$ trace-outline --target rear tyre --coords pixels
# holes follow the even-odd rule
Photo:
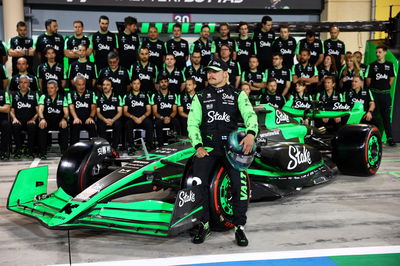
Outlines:
[[[333,140],[332,145],[333,149],[332,154],[333,161],[337,164],[338,168],[343,174],[361,176],[369,176],[375,174],[379,168],[382,156],[382,145],[381,136],[378,129],[371,125],[362,124],[358,125],[348,125],[344,126],[338,131],[337,135]]]

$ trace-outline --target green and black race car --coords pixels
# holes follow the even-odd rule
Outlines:
[[[198,224],[203,213],[202,197],[191,171],[192,158],[195,152],[188,141],[179,142],[156,150],[151,154],[133,159],[122,159],[113,153],[108,142],[98,137],[87,142],[81,142],[71,146],[61,159],[57,171],[57,190],[51,193],[47,192],[48,172],[47,166],[20,170],[9,195],[7,206],[9,210],[35,218],[51,229],[92,228],[162,236],[175,235],[191,228]],[[247,172],[251,201],[283,197],[301,188],[327,182],[333,178],[337,169],[345,174],[367,176],[377,173],[381,160],[382,147],[380,134],[374,126],[358,124],[364,114],[362,105],[356,102],[354,106],[342,105],[328,110],[314,106],[305,110],[292,109],[288,104],[282,111],[265,104],[255,107],[260,127],[255,158]],[[210,206],[212,226],[215,230],[225,230],[232,227],[232,208],[230,200],[230,181],[222,161],[213,171],[212,181],[210,185]],[[346,123],[333,135],[322,134],[314,128],[298,122],[304,119],[312,120],[324,117],[337,117],[341,116]],[[157,191],[163,189],[172,189],[174,197],[173,201],[143,200],[128,202],[120,199],[127,195]]]

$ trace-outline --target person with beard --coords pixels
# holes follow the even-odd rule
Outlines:
[[[253,35],[253,39],[254,43],[255,51],[254,51],[258,58],[260,63],[260,69],[263,71],[272,67],[272,45],[275,39],[275,32],[272,28],[272,18],[269,16],[263,16],[261,23],[261,28],[259,31],[255,31]]]
[[[165,46],[166,54],[170,54],[174,55],[176,62],[176,68],[181,71],[182,70],[186,67],[186,63],[188,59],[189,53],[189,44],[186,39],[182,39],[182,26],[180,23],[176,23],[173,27],[173,39],[168,40],[165,44]]]
[[[67,75],[71,86],[70,90],[72,91],[75,90],[75,77],[80,76],[85,77],[86,83],[85,87],[89,90],[93,91],[96,87],[97,69],[94,63],[88,61],[87,56],[87,47],[84,45],[79,45],[78,49],[79,57],[77,61],[73,63],[69,66],[68,75]]]
[[[340,32],[339,28],[335,25],[333,25],[329,28],[330,38],[330,39],[324,41],[324,46],[325,56],[327,55],[331,55],[334,59],[335,65],[338,70],[342,68],[342,64],[344,63],[345,59],[346,50],[344,42],[338,39],[339,34]]]
[[[140,41],[139,37],[137,33],[137,19],[133,17],[129,16],[124,18],[124,31],[118,34],[118,51],[120,59],[120,65],[125,68],[129,70],[133,63],[137,61],[137,55],[140,45]]]
[[[195,52],[199,52],[201,56],[201,60],[200,64],[204,67],[206,67],[211,60],[211,55],[212,55],[211,51],[213,42],[209,39],[210,35],[210,28],[208,25],[204,25],[201,27],[200,38],[193,43],[190,47],[190,54],[192,54]]]
[[[184,72],[185,81],[186,79],[193,78],[196,82],[196,91],[200,91],[204,89],[207,85],[207,75],[205,70],[201,64],[201,55],[199,51],[195,52],[194,52],[190,55],[191,65],[185,68],[183,72]]]
[[[267,88],[266,92],[261,95],[260,104],[268,104],[276,108],[281,109],[285,103],[286,102],[284,97],[276,93],[277,91],[277,83],[275,79],[271,78],[272,79],[268,79],[266,87]]]
[[[277,85],[277,94],[285,97],[288,95],[292,80],[292,74],[290,69],[286,68],[282,65],[283,61],[283,57],[282,55],[278,53],[274,53],[272,57],[273,65],[273,67],[267,70],[266,75],[267,79],[272,78],[276,79]]]
[[[316,38],[316,35],[314,31],[310,30],[309,29],[306,33],[306,38],[302,39],[297,43],[296,52],[296,56],[298,61],[300,61],[300,52],[304,49],[308,49],[310,52],[310,57],[309,62],[317,67],[323,62],[324,56],[324,49],[323,42],[319,39]]]
[[[183,72],[176,67],[176,60],[173,54],[167,54],[166,57],[164,69],[160,72],[159,76],[167,76],[168,78],[169,86],[168,84],[168,89],[174,94],[179,94],[184,90],[185,86],[185,76]]]
[[[45,21],[46,32],[38,36],[38,37],[34,45],[34,47],[40,58],[42,63],[46,62],[45,53],[45,49],[48,47],[53,47],[56,52],[56,62],[62,64],[63,64],[64,54],[64,37],[58,34],[58,22],[54,19],[49,19]]]
[[[165,50],[165,45],[163,41],[159,39],[158,38],[159,35],[158,30],[155,26],[149,26],[148,38],[144,40],[141,44],[140,48],[147,48],[149,52],[149,62],[156,66],[160,70],[162,69],[165,58],[166,51]]]
[[[316,68],[313,64],[309,62],[310,56],[310,51],[307,49],[302,49],[300,53],[300,61],[298,64],[294,65],[292,69],[292,73],[293,77],[292,76],[293,83],[297,83],[297,81],[303,81],[306,83],[307,87],[307,91],[311,94],[315,95],[317,93],[316,89],[316,85],[318,82],[318,73]]]
[[[230,46],[223,44],[220,49],[221,57],[220,59],[226,63],[228,67],[228,74],[229,74],[228,78],[229,83],[236,88],[239,88],[241,75],[241,70],[240,66],[232,57],[232,49]]]
[[[263,89],[265,89],[267,80],[266,75],[266,73],[259,70],[258,66],[259,66],[258,58],[256,56],[252,56],[249,61],[248,66],[249,64],[249,70],[242,73],[241,82],[242,86],[243,84],[247,84],[250,86],[251,92],[249,98],[251,103],[254,105],[258,104],[261,98],[262,92],[263,94]]]
[[[181,130],[182,136],[188,137],[187,124],[187,120],[193,98],[196,92],[197,85],[195,80],[194,78],[190,78],[186,80],[185,86],[185,91],[181,94],[179,98],[178,111]]]
[[[211,52],[212,54],[213,52],[214,58],[221,58],[221,51],[222,45],[226,45],[230,47],[232,51],[232,55],[231,56],[233,60],[236,60],[237,54],[237,45],[234,39],[230,37],[230,33],[228,24],[226,23],[222,23],[219,28],[219,30],[220,36],[214,40],[214,41],[212,45]]]
[[[155,85],[158,74],[158,67],[149,61],[150,57],[149,56],[149,49],[145,47],[141,47],[139,51],[139,60],[132,65],[130,70],[132,77],[139,78],[141,86],[141,91],[147,94],[154,93],[155,91]]]

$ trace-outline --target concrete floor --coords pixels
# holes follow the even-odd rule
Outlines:
[[[385,147],[382,165],[377,175],[370,177],[358,177],[339,175],[331,183],[304,189],[293,196],[271,202],[259,202],[251,204],[248,213],[248,224],[246,230],[251,244],[246,248],[235,246],[233,232],[213,233],[204,245],[192,245],[187,233],[171,238],[163,238],[121,233],[86,230],[56,231],[45,229],[36,220],[8,211],[5,207],[9,191],[18,169],[31,167],[32,160],[24,160],[5,162],[0,162],[0,265],[28,265],[61,264],[126,260],[180,256],[221,254],[247,252],[288,251],[314,249],[400,245],[400,148]],[[49,164],[49,191],[56,189],[55,173],[59,158],[51,158],[40,162],[39,165]]]

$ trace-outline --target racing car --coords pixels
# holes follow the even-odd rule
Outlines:
[[[162,236],[174,235],[192,228],[199,223],[203,213],[203,198],[197,178],[193,176],[191,167],[195,150],[191,146],[189,141],[182,141],[157,149],[153,152],[136,158],[119,158],[105,139],[94,138],[89,141],[80,142],[70,147],[60,160],[57,171],[57,190],[51,193],[47,192],[48,166],[43,166],[21,170],[17,175],[8,198],[7,208],[12,211],[35,218],[50,229],[92,228]],[[308,107],[303,110],[293,109],[289,103],[281,111],[269,105],[260,105],[255,107],[259,123],[259,133],[256,140],[257,147],[254,160],[246,172],[250,193],[249,200],[254,201],[283,197],[305,187],[325,183],[332,179],[338,170],[344,174],[364,176],[373,175],[378,171],[382,154],[381,137],[376,127],[364,124],[358,124],[364,114],[362,104],[355,103],[351,105],[335,106],[329,110],[315,106]],[[213,230],[227,230],[233,227],[232,221],[233,215],[230,190],[230,181],[223,161],[215,167],[210,184],[210,220]],[[327,137],[314,127],[300,122],[306,119],[318,119],[322,117],[340,117],[347,123],[334,134]],[[172,200],[148,200],[124,201],[124,196],[157,191],[169,189],[174,196]]]

